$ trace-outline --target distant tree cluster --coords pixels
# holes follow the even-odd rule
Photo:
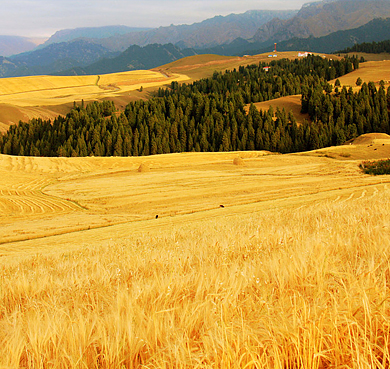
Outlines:
[[[210,78],[183,85],[173,81],[170,88],[159,90],[154,97],[147,101],[130,102],[123,113],[116,113],[113,103],[107,101],[74,108],[66,117],[57,117],[53,122],[34,119],[27,123],[11,126],[8,132],[0,138],[0,149],[2,153],[14,155],[57,156],[132,156],[191,151],[270,150],[284,153],[314,149],[334,142],[334,135],[341,143],[343,136],[347,138],[359,132],[361,127],[357,125],[355,130],[349,126],[354,123],[349,118],[349,108],[350,94],[344,91],[334,96],[330,95],[332,88],[326,80],[338,77],[359,67],[359,59],[328,60],[315,56],[293,61],[281,60],[272,62],[269,66],[263,63],[215,74]],[[308,111],[314,121],[298,125],[293,115],[279,109],[260,112],[251,104],[248,114],[244,105],[289,95],[302,93],[303,111]],[[379,124],[363,121],[362,134],[378,127],[387,132],[388,128],[383,123]],[[375,94],[371,93],[365,97],[365,109],[377,111]],[[344,111],[344,124],[337,114],[339,103]],[[332,119],[342,132],[335,134],[331,127]],[[333,119],[321,114],[329,110],[332,104]],[[384,114],[380,109],[380,121]],[[383,95],[381,90],[378,97]]]
[[[364,133],[377,132],[390,133],[389,119],[390,97],[390,89],[385,90],[383,80],[378,90],[373,82],[363,83],[359,92],[353,92],[352,87],[347,90],[344,86],[340,92],[334,94],[324,93],[321,87],[310,88],[302,92],[302,113],[309,113],[312,122],[311,129],[315,131],[316,140],[313,148],[324,147],[341,144],[347,140],[354,138]]]
[[[384,40],[386,41],[366,43],[356,44],[341,51],[339,52],[342,53],[358,52],[371,53],[377,54],[382,53],[390,53],[390,40]]]

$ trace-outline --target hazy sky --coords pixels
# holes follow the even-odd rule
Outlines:
[[[248,10],[300,9],[303,4],[310,0],[165,0],[0,0],[0,35],[41,36],[49,36],[61,29],[83,27],[90,27],[110,25],[124,25],[134,27],[151,27],[166,26],[172,24],[191,24],[218,15],[227,15],[231,13],[242,13]]]

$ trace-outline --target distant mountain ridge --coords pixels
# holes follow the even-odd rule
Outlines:
[[[60,72],[59,75],[82,75],[86,74],[90,75],[114,73],[131,70],[148,70],[183,58],[189,56],[196,55],[196,52],[192,49],[181,50],[172,44],[151,44],[143,47],[136,45],[131,46],[117,57],[108,59],[102,59],[86,67],[79,67]]]
[[[381,41],[389,38],[390,29],[389,20],[385,19],[373,20],[374,15],[379,13],[383,16],[388,13],[390,19],[390,0],[326,0],[304,5],[299,12],[295,11],[280,12],[274,11],[250,11],[240,14],[232,14],[224,17],[219,16],[191,25],[161,27],[157,29],[120,34],[117,32],[126,32],[127,28],[119,27],[88,28],[72,30],[64,30],[55,34],[47,46],[31,52],[0,59],[0,77],[8,77],[44,74],[62,74],[66,75],[111,73],[137,69],[151,69],[187,56],[198,54],[241,55],[271,52],[276,41],[279,51],[301,51],[332,52],[364,42]],[[370,20],[363,25],[349,30],[338,30],[325,36],[315,37],[318,33],[327,32],[332,28],[347,28],[356,23],[361,23],[365,18]],[[287,17],[296,14],[291,19],[276,18],[257,29],[257,24],[277,14]],[[99,36],[103,38],[77,38],[67,42],[56,43],[52,40],[89,35]],[[266,31],[270,34],[266,38],[258,37]],[[310,37],[298,37],[302,32]],[[289,37],[288,41],[279,41],[284,37]],[[114,36],[103,37],[116,31]],[[135,40],[145,46],[136,45]],[[252,32],[256,32],[255,37],[251,37]],[[130,41],[134,43],[125,47]]]
[[[111,52],[100,45],[95,44],[82,40],[77,40],[66,43],[52,44],[42,49],[5,58],[0,58],[0,77],[6,77],[27,76],[31,75],[52,74],[64,70],[79,66],[86,66],[105,56],[116,56],[117,54]]]
[[[359,27],[376,18],[383,18],[390,17],[390,0],[339,0],[337,1],[324,1],[303,6],[296,16],[288,20],[276,19],[261,26],[254,36],[252,41],[259,42],[264,42],[268,41],[277,42],[284,41],[295,37],[299,38],[316,37],[321,37],[337,31],[350,29]]]
[[[147,30],[138,30],[135,32],[123,32],[104,37],[97,37],[93,36],[89,29],[85,29],[67,30],[58,32],[49,39],[46,44],[60,41],[71,41],[70,37],[77,38],[81,37],[88,41],[102,45],[104,47],[113,51],[123,51],[132,45],[145,46],[149,44],[164,44],[171,43],[181,48],[202,48],[209,47],[230,42],[239,37],[246,38],[252,38],[259,27],[274,18],[288,19],[294,16],[299,10],[276,11],[270,10],[252,10],[239,14],[231,14],[227,16],[218,16],[196,23],[189,25],[174,25]]]
[[[79,38],[100,39],[117,36],[129,33],[134,33],[151,30],[152,28],[129,27],[120,25],[118,26],[113,26],[91,27],[84,27],[72,29],[66,29],[58,31],[49,38],[42,46],[46,46],[50,44],[57,43],[67,42],[72,41]]]
[[[14,36],[0,36],[0,55],[7,57],[12,55],[30,51],[37,47],[37,42],[31,39],[26,37]]]
[[[323,37],[295,38],[278,43],[277,46],[278,50],[283,51],[294,51],[301,50],[328,53],[333,53],[340,50],[352,47],[356,44],[384,41],[390,39],[390,18],[381,19],[375,19],[360,27],[354,29],[339,31],[335,32]]]

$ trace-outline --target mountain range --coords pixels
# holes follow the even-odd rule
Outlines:
[[[337,31],[356,28],[361,26],[376,18],[383,18],[390,17],[390,0],[344,0],[332,1],[326,0],[321,2],[311,3],[303,6],[296,16],[286,20],[278,19],[267,23],[260,27],[252,39],[257,42],[263,42],[267,41],[278,42],[290,39],[294,37],[300,38],[315,37],[321,37]]]
[[[32,38],[16,36],[0,35],[0,55],[5,56],[5,57],[33,50],[46,39],[32,39]]]
[[[311,36],[307,38],[293,38],[289,40],[278,43],[276,48],[280,51],[294,51],[296,50],[315,51],[326,53],[330,53],[350,47],[357,44],[384,41],[390,39],[390,18],[378,18],[380,19],[375,19],[360,27],[353,29],[335,32],[323,37],[315,37]],[[267,50],[258,50],[262,52]]]
[[[83,36],[80,35],[80,29],[74,31],[74,36],[82,37],[88,41],[99,44],[113,51],[123,51],[132,45],[145,46],[151,44],[164,44],[171,43],[180,48],[206,48],[230,42],[239,37],[247,38],[251,38],[262,25],[277,17],[281,19],[287,19],[293,17],[298,11],[291,11],[253,10],[240,14],[231,14],[227,16],[219,16],[197,23],[190,25],[173,25],[144,31],[130,32],[103,38],[90,37],[90,33],[83,32]],[[69,41],[69,39],[59,37],[62,33],[58,33],[47,41],[47,43],[62,41]]]
[[[240,14],[232,14],[224,17],[218,16],[196,24],[164,27],[153,29],[132,28],[121,26],[86,28],[59,31],[36,49],[32,51],[7,57],[0,57],[0,77],[8,77],[44,74],[99,74],[138,69],[150,69],[190,55],[210,53],[224,55],[235,55],[254,54],[273,50],[274,41],[278,43],[278,50],[284,51],[291,50],[330,52],[352,46],[357,43],[364,42],[380,41],[390,38],[389,19],[373,19],[378,18],[390,17],[390,0],[325,0],[320,2],[306,4],[298,11],[250,11]]]

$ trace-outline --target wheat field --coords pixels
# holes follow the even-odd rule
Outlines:
[[[372,177],[361,173],[358,166],[361,160],[390,156],[390,136],[371,134],[360,138],[350,145],[299,154],[275,155],[265,152],[171,154],[139,158],[44,158],[0,156],[0,368],[388,368],[390,360],[389,250],[390,242],[390,180],[385,176]]]
[[[108,99],[115,101],[118,107],[124,108],[128,102],[135,98],[145,98],[145,94],[139,92],[140,88],[154,90],[161,86],[169,84],[173,81],[185,81],[189,79],[186,75],[145,70],[139,70],[98,76],[39,76],[6,78],[0,79],[0,133],[6,131],[11,124],[17,124],[20,120],[26,122],[33,118],[54,119],[60,114],[65,114],[69,112],[75,102],[80,103],[83,99],[85,102]]]
[[[388,368],[390,361],[389,249],[390,243],[390,180],[385,176],[372,177],[361,173],[358,167],[361,160],[390,158],[390,137],[383,134],[367,134],[346,145],[297,154],[281,155],[264,152],[213,153],[188,153],[126,158],[48,158],[0,156],[0,368],[376,368]],[[127,95],[143,87],[163,85],[178,77],[189,80],[218,69],[232,68],[246,61],[250,64],[265,59],[264,55],[255,57],[210,59],[206,56],[188,58],[153,71],[141,71],[103,76],[75,77],[33,77],[1,85],[0,103],[2,116],[25,120],[39,113],[50,119],[70,106],[74,100],[110,98],[126,101]],[[353,86],[357,77],[378,82],[378,75],[387,81],[388,62],[362,64],[360,69],[340,79],[342,84]],[[259,104],[260,109],[269,105],[297,109],[299,97],[290,97]],[[7,129],[8,120],[0,128]]]
[[[80,101],[83,99],[87,101],[105,98],[111,98],[119,94],[124,94],[142,87],[151,87],[155,88],[173,81],[182,81],[188,79],[188,76],[176,74],[168,75],[157,72],[145,70],[133,71],[96,76],[40,76],[8,78],[0,79],[0,103],[10,104],[23,107],[27,106],[58,105],[75,101]]]

